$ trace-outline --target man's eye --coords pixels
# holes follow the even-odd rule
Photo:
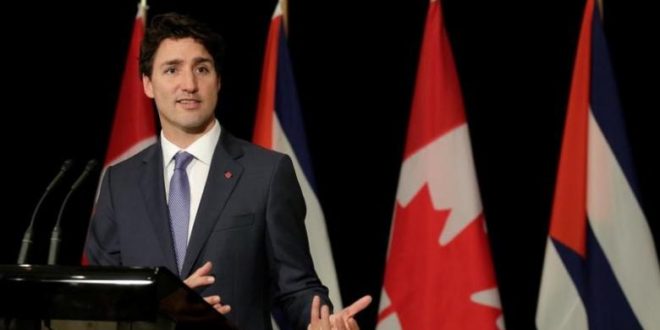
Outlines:
[[[174,74],[176,71],[176,69],[172,67],[168,67],[170,68],[166,68],[164,71],[165,74]]]
[[[198,70],[198,72],[203,73],[209,73],[210,71],[211,70],[207,67],[200,67],[196,70]]]

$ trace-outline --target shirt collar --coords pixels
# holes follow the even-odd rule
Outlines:
[[[182,149],[194,156],[194,158],[203,163],[210,165],[213,155],[221,134],[221,128],[216,118],[215,122],[211,130],[204,134],[185,149]],[[166,138],[161,129],[161,143],[165,168],[172,161],[175,154],[181,150],[180,148]]]

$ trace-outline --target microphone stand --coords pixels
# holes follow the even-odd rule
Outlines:
[[[73,163],[72,159],[67,159],[62,165],[60,170],[53,180],[49,184],[44,192],[41,196],[32,214],[30,223],[24,234],[21,247],[19,252],[19,256],[17,262],[19,264],[25,264],[28,256],[29,250],[32,244],[32,240],[33,228],[37,213],[46,197],[49,193],[56,185],[61,180],[65,173],[69,170]]]
[[[93,159],[87,162],[87,164],[81,175],[79,177],[74,183],[69,190],[63,201],[58,213],[57,219],[55,225],[51,234],[49,250],[48,257],[48,265],[56,265],[57,256],[59,251],[59,245],[61,241],[61,230],[60,225],[62,218],[63,212],[72,194],[81,184],[84,179],[88,176],[92,169],[97,165],[97,161]]]

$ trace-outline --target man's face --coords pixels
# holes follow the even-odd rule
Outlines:
[[[143,76],[143,87],[147,96],[154,99],[159,113],[162,128],[165,133],[180,134],[201,134],[212,128],[214,121],[214,113],[220,88],[220,75],[216,72],[213,59],[203,45],[190,38],[182,39],[166,39],[161,42],[154,56],[153,67],[151,77]]]

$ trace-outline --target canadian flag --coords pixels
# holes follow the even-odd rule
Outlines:
[[[104,163],[104,170],[109,166],[131,157],[157,141],[156,134],[154,113],[152,102],[144,93],[140,76],[138,60],[141,42],[145,32],[146,4],[143,0],[138,6],[138,12],[135,21],[118,100],[109,145]]]
[[[154,112],[152,102],[144,93],[140,75],[138,62],[141,42],[145,33],[146,1],[142,0],[138,7],[138,11],[135,21],[124,71],[117,105],[109,143],[101,176],[101,181],[107,168],[138,153],[156,142],[156,133]],[[87,266],[88,260],[84,253],[82,259],[82,264]]]
[[[449,42],[443,26],[440,1],[431,1],[428,11],[402,167],[399,180],[383,288],[380,303],[377,329],[504,329],[504,324],[473,162],[469,134],[459,83]]]

